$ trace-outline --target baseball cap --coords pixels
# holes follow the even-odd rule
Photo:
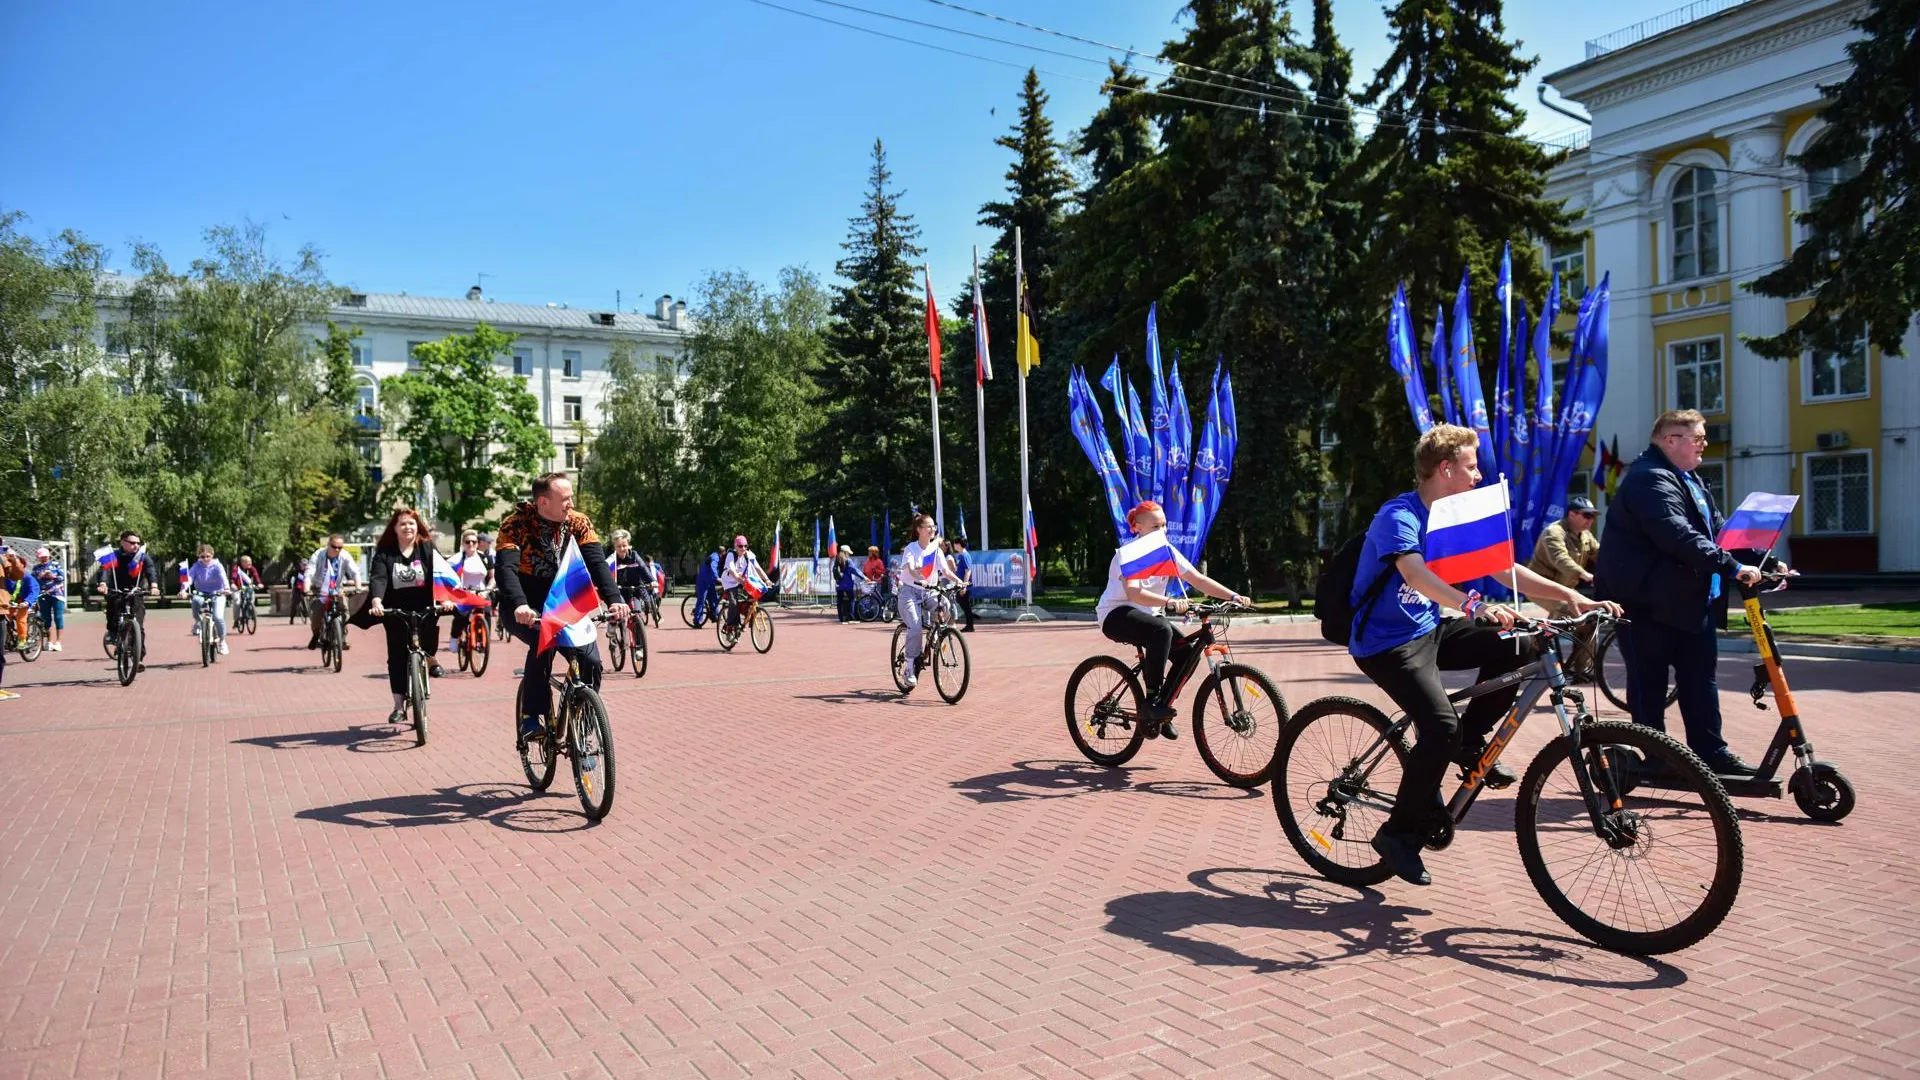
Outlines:
[[[1595,512],[1595,505],[1588,497],[1575,495],[1569,498],[1566,509],[1570,512],[1577,511],[1591,513]]]

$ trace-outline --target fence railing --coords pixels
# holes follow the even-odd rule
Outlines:
[[[1692,3],[1586,42],[1586,59],[1591,59],[1627,47],[1698,20],[1744,4],[1750,0],[1698,0]]]

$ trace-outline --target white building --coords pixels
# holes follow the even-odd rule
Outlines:
[[[1811,307],[1808,299],[1772,299],[1751,294],[1744,285],[1782,262],[1801,238],[1791,215],[1834,176],[1809,176],[1787,161],[1821,136],[1819,85],[1840,83],[1851,69],[1844,47],[1860,35],[1852,23],[1867,10],[1864,0],[1706,0],[1589,43],[1587,60],[1543,79],[1592,116],[1591,143],[1553,172],[1549,190],[1580,215],[1585,244],[1549,255],[1564,270],[1584,269],[1588,284],[1611,272],[1610,373],[1595,436],[1618,436],[1624,457],[1637,455],[1654,417],[1667,408],[1696,408],[1708,416],[1711,445],[1702,470],[1724,508],[1753,490],[1802,496],[1789,533],[1794,562],[1808,571],[1920,571],[1920,359],[1920,321],[1908,328],[1901,357],[1884,357],[1864,344],[1844,355],[1805,355],[1782,363],[1760,358],[1741,339],[1777,333]]]

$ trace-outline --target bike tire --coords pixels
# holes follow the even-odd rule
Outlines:
[[[611,809],[615,784],[613,744],[610,725],[603,701],[591,687],[577,686],[561,706],[572,710],[566,725],[570,761],[572,766],[576,789],[588,821],[601,821]]]
[[[753,617],[749,622],[748,631],[752,645],[756,652],[763,655],[769,652],[774,640],[774,623],[769,614],[763,606],[756,606]]]
[[[201,632],[199,636],[200,653],[203,668],[211,665],[216,657],[216,644],[214,640],[214,631],[210,620],[202,620],[200,626]]]
[[[910,692],[904,678],[904,644],[906,633],[905,625],[897,625],[891,636],[889,652],[889,668],[896,688],[903,694]]]
[[[627,649],[625,627],[618,622],[610,622],[607,632],[607,668],[612,671],[620,671],[625,669]]]
[[[143,633],[139,623],[130,613],[123,615],[124,623],[116,657],[117,673],[122,686],[131,685],[138,673],[143,647]]]
[[[47,632],[41,625],[38,614],[29,615],[27,635],[19,644],[19,652],[24,662],[34,662],[41,656],[45,648]]]
[[[942,699],[949,704],[957,704],[965,694],[970,682],[970,658],[968,646],[959,633],[951,628],[944,627],[935,631],[936,646],[933,652],[933,675],[936,689]]]
[[[113,659],[117,657],[117,651],[119,646],[117,630],[109,630],[103,632],[102,644],[104,653],[108,658]]]
[[[1409,749],[1402,737],[1388,738],[1386,752],[1394,767],[1390,785],[1372,782],[1387,761],[1384,756],[1367,775],[1362,791],[1370,802],[1347,801],[1333,814],[1322,813],[1317,807],[1380,737],[1391,733],[1394,725],[1377,707],[1353,698],[1332,696],[1316,699],[1291,716],[1276,745],[1268,780],[1275,812],[1292,847],[1309,867],[1326,879],[1351,886],[1373,886],[1394,875],[1369,843],[1389,813],[1375,804],[1384,799],[1389,808],[1404,772]],[[1348,835],[1355,804],[1366,813],[1360,817],[1357,837]]]
[[[1192,728],[1196,748],[1205,764],[1221,781],[1237,788],[1250,789],[1263,785],[1271,774],[1280,734],[1290,718],[1282,694],[1263,671],[1244,664],[1228,663],[1211,673],[1196,693],[1192,710]]]
[[[472,644],[472,656],[468,667],[476,679],[484,675],[490,662],[491,644],[490,633],[483,623],[477,633],[469,628],[469,637]]]
[[[645,622],[637,617],[632,620],[629,649],[632,668],[635,678],[644,678],[649,666],[650,652],[647,644]]]
[[[1136,755],[1155,722],[1145,718],[1145,694],[1131,668],[1111,656],[1099,655],[1084,660],[1071,675],[1065,691],[1065,712],[1068,731],[1077,749],[1092,763],[1110,767],[1122,766]],[[1130,708],[1121,698],[1130,697]],[[1118,739],[1109,733],[1118,730]],[[1090,742],[1090,735],[1101,744]]]
[[[330,633],[332,637],[332,667],[335,673],[339,673],[343,669],[344,657],[344,620],[335,617],[330,624]]]
[[[1620,710],[1630,714],[1631,707],[1628,701],[1623,650],[1618,645],[1616,632],[1608,630],[1595,645],[1594,652],[1595,680],[1606,699]],[[1677,700],[1678,692],[1677,681],[1670,681],[1665,704],[1670,708]],[[1610,673],[1609,666],[1616,655],[1620,657]]]
[[[549,790],[557,769],[558,745],[550,728],[544,729],[541,737],[528,741],[517,740],[517,730],[519,723],[519,694],[517,690],[512,694],[513,721],[516,729],[516,743],[523,770],[531,788],[539,793]]]
[[[881,606],[880,615],[882,621],[890,623],[897,621],[899,617],[897,597],[889,596]]]
[[[425,659],[415,654],[410,663],[409,705],[417,746],[425,745],[428,737],[428,712],[427,707],[428,673]]]
[[[1735,903],[1743,876],[1744,844],[1733,804],[1720,782],[1691,750],[1664,734],[1634,723],[1586,723],[1580,730],[1583,764],[1569,764],[1569,740],[1556,737],[1532,760],[1515,797],[1515,828],[1522,861],[1535,888],[1555,914],[1577,932],[1605,948],[1636,955],[1662,954],[1693,946],[1717,928]],[[1599,787],[1600,802],[1613,806],[1608,817],[1631,823],[1632,842],[1618,847],[1596,835],[1574,770],[1582,768]],[[1673,778],[1658,787],[1617,782],[1631,758],[1618,752],[1623,747],[1669,770]],[[1634,912],[1592,912],[1611,900],[1636,907]],[[1702,834],[1711,836],[1711,852],[1682,849]],[[1547,861],[1564,857],[1568,870],[1557,874]],[[1683,913],[1675,900],[1695,897],[1698,902]],[[1645,902],[1658,900],[1651,906],[1667,908],[1665,913],[1647,912]],[[1671,879],[1658,876],[1661,866],[1672,866]]]
[[[880,615],[878,605],[871,595],[864,594],[855,598],[851,606],[851,614],[856,621],[864,623],[876,621]]]
[[[711,620],[714,625],[718,643],[722,650],[730,652],[738,642],[741,632],[737,628],[730,633],[727,627],[733,616],[730,605],[724,604]]]
[[[687,627],[697,629],[699,625],[694,618],[696,596],[691,594],[684,597],[680,608],[682,618]]]

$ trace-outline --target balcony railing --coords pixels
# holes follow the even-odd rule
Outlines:
[[[1698,20],[1744,4],[1749,0],[1697,0],[1695,2],[1586,42],[1586,58],[1589,60],[1635,44]]]

